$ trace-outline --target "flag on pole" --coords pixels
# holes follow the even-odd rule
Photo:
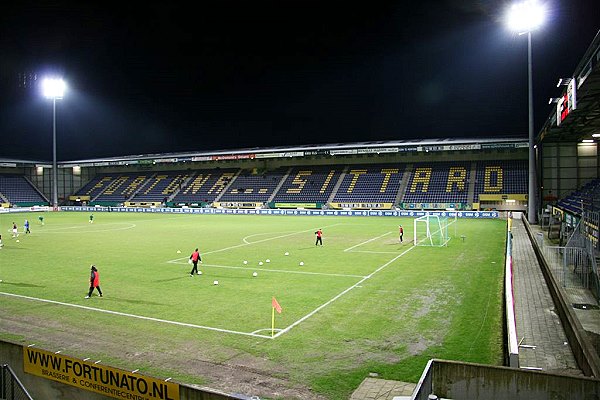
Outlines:
[[[277,301],[275,297],[273,297],[272,300],[272,307],[279,313],[283,312],[281,307]]]

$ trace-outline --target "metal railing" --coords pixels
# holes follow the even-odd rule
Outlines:
[[[599,252],[600,213],[585,211],[575,227],[571,227],[567,230],[567,224],[562,224],[561,237],[561,242],[566,241],[565,246],[549,246],[544,243],[543,237],[538,237],[537,242],[553,274],[561,286],[565,288],[588,289],[596,299],[600,301],[600,274],[597,259]]]
[[[0,366],[0,399],[5,400],[33,400],[29,393],[22,384],[12,369],[6,364]]]
[[[551,246],[542,246],[544,257],[547,261],[553,275],[563,288],[569,288],[590,289],[592,280],[592,259],[585,248],[573,247]]]

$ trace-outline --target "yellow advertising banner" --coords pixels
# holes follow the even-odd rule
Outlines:
[[[274,205],[275,208],[282,208],[303,209],[313,209],[318,208],[318,207],[317,203],[285,203],[275,202]]]
[[[118,399],[141,400],[179,400],[179,385],[173,382],[169,382],[114,368],[36,348],[23,346],[24,370],[27,373],[107,396]]]
[[[499,201],[506,200],[525,201],[528,199],[527,194],[483,194],[482,192],[479,196],[480,203],[482,201]]]

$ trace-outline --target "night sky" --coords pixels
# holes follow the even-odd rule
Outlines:
[[[41,97],[39,83],[45,75],[62,75],[69,87],[64,99],[57,101],[57,144],[59,161],[141,154],[386,140],[527,136],[527,37],[509,32],[502,21],[508,1],[292,1],[212,1],[202,2],[114,2],[45,2],[13,1],[4,3],[0,15],[0,158],[52,160],[52,101]],[[600,28],[600,2],[596,0],[547,0],[548,22],[533,34],[535,120],[536,134],[551,111],[547,98],[561,94],[555,82],[571,75]]]

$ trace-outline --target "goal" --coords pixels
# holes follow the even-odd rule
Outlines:
[[[432,246],[437,247],[446,246],[450,238],[448,231],[448,227],[451,223],[447,217],[427,214],[414,220],[414,246]]]

